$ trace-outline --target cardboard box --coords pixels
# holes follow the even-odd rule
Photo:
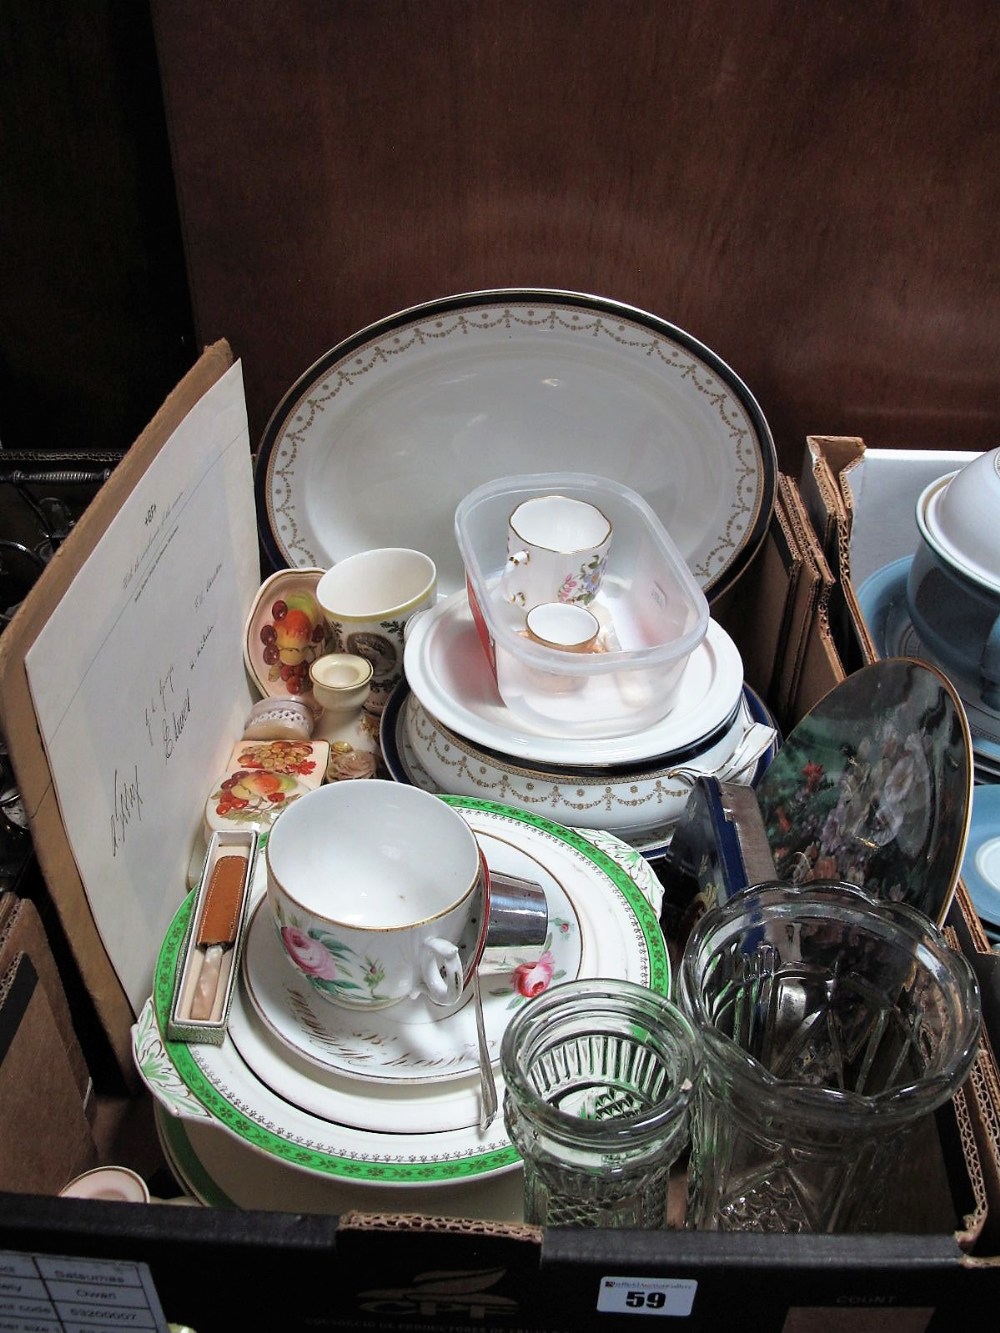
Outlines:
[[[633,1329],[636,1314],[665,1314],[689,1329],[719,1329],[740,1317],[756,1330],[889,1329],[903,1333],[951,1327],[1000,1296],[1000,1250],[994,1218],[1000,1214],[1000,1181],[994,1135],[1000,1098],[992,1052],[988,1048],[965,1089],[928,1126],[909,1175],[913,1192],[899,1199],[899,1231],[874,1235],[839,1236],[543,1231],[516,1224],[434,1215],[439,1194],[425,1192],[426,1215],[346,1211],[342,1215],[103,1203],[12,1192],[1,1197],[0,1248],[10,1256],[51,1255],[110,1260],[147,1268],[167,1318],[206,1333],[262,1326],[296,1329],[531,1330],[565,1333],[587,1327]],[[113,1052],[122,1080],[129,1084],[131,1008],[94,927],[62,822],[34,717],[23,656],[134,482],[188,410],[232,363],[225,343],[206,351],[108,483],[0,643],[0,707],[53,904],[93,997],[99,1021],[90,1037]],[[779,686],[790,723],[846,674],[831,618],[839,573],[811,524],[806,503],[793,480],[786,478],[769,540],[743,581],[714,610],[744,649],[751,684],[765,694]],[[99,1142],[100,1159],[131,1165],[124,1121],[111,1117]],[[956,938],[963,949],[978,951],[974,925],[961,894],[956,900]],[[47,1104],[38,1108],[39,1134],[58,1135],[62,1124]],[[131,1083],[125,1102],[141,1114],[149,1102]],[[781,649],[791,641],[797,646],[791,670]],[[799,597],[804,569],[808,596]]]
[[[919,495],[930,482],[972,460],[976,454],[952,451],[867,449],[860,438],[810,436],[802,477],[803,493],[810,496],[810,511],[815,525],[830,534],[830,548],[836,569],[839,611],[837,633],[844,658],[870,663],[880,654],[859,602],[858,591],[868,577],[885,566],[914,552],[920,540],[914,514]],[[980,985],[984,1026],[983,1049],[968,1090],[969,1109],[984,1175],[989,1215],[983,1246],[995,1253],[1000,1233],[1000,1196],[996,1193],[1000,1158],[1000,1087],[995,1056],[1000,1046],[1000,956],[991,947],[964,884],[960,880],[949,920],[957,945],[973,965]]]

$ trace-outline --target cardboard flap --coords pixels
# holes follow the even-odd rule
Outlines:
[[[859,437],[807,436],[805,457],[799,482],[802,497],[827,559],[838,577],[846,576],[841,561],[849,555],[849,541],[853,510],[850,494],[841,484],[843,470],[854,465],[863,454],[865,446]]]
[[[38,910],[31,901],[7,894],[2,896],[9,901],[0,920],[0,975],[4,974],[17,956],[23,953],[30,957],[43,986],[79,1092],[81,1104],[85,1106],[90,1102],[92,1088],[89,1070],[78,1039],[65,989]]]
[[[130,1030],[134,1017],[129,1000],[106,953],[66,834],[33,705],[24,657],[143,472],[201,397],[224,375],[234,361],[228,344],[222,340],[208,348],[176,388],[112,474],[50,562],[0,639],[0,711],[5,739],[29,821],[38,860],[58,916],[94,1005],[117,1069],[128,1087],[138,1085],[130,1050]]]
[[[786,730],[846,676],[830,634],[829,603],[835,580],[816,534],[797,485],[792,478],[782,475],[779,479],[778,501],[797,546],[802,566],[783,651],[777,662],[771,696],[776,715]]]
[[[43,986],[30,957],[22,952],[12,961],[0,979],[0,1124],[0,1188],[14,1192],[55,1193],[73,1176],[95,1164],[96,1150],[70,1063]]]
[[[777,663],[781,661],[789,631],[802,564],[800,549],[781,506],[777,504],[763,542],[750,566],[738,582],[712,605],[712,614],[729,632],[740,647],[746,682],[763,698],[769,702]]]

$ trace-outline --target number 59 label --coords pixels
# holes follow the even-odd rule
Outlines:
[[[607,1276],[601,1279],[597,1307],[599,1312],[682,1317],[690,1316],[697,1284],[694,1280],[680,1280]]]

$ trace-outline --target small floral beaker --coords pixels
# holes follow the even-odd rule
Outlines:
[[[501,1068],[505,1083],[504,1114],[508,1132],[523,1160],[525,1221],[546,1226],[655,1229],[666,1225],[670,1170],[688,1143],[688,1110],[696,1079],[698,1040],[690,1023],[668,999],[637,984],[621,980],[600,979],[570,982],[556,986],[521,1009],[505,1031],[501,1049]]]

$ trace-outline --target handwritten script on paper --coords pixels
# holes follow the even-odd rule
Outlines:
[[[240,730],[252,697],[241,656],[244,621],[260,582],[250,451],[241,372],[238,362],[204,395],[157,454],[87,560],[26,656],[28,678],[66,831],[102,940],[136,1012],[150,992],[156,956],[167,928],[187,888],[187,871],[200,834],[206,800]]]

